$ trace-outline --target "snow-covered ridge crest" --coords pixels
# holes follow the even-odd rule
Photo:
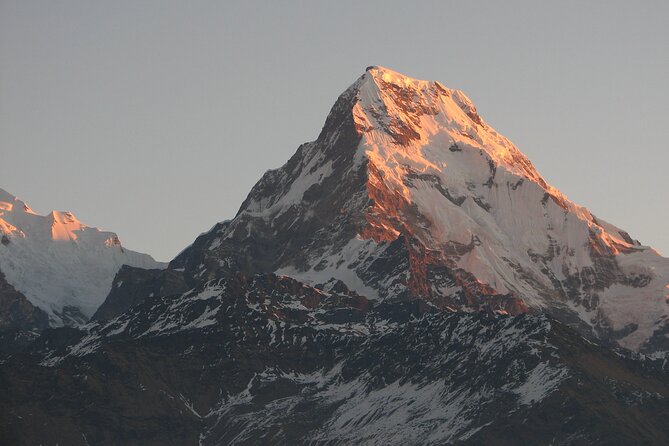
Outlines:
[[[0,189],[0,269],[5,275],[8,282],[27,297],[32,304],[46,311],[53,325],[72,324],[83,322],[91,316],[107,295],[116,272],[124,264],[145,268],[163,268],[165,264],[155,261],[151,256],[125,249],[115,233],[101,230],[83,224],[70,211],[53,211],[43,216],[36,213],[23,201],[4,190]]]
[[[423,153],[428,146],[442,146],[448,142],[448,149],[455,150],[468,146],[484,151],[492,160],[496,167],[532,181],[541,186],[560,205],[588,219],[593,218],[588,210],[571,202],[558,189],[548,185],[529,159],[509,140],[487,124],[479,114],[474,104],[462,91],[448,88],[439,82],[414,79],[384,67],[376,66],[368,69],[359,85],[359,100],[354,109],[354,119],[365,135],[364,154],[373,161],[392,159],[398,167],[405,161],[414,162],[425,170],[431,169],[440,170],[447,166],[442,159],[436,159]]]
[[[418,80],[382,67],[370,67],[336,101],[317,140],[301,145],[293,157],[281,168],[268,171],[254,187],[234,219],[202,238],[206,251],[181,255],[173,265],[193,268],[193,274],[215,277],[216,270],[226,266],[288,275],[314,284],[325,283],[334,278],[368,298],[421,297],[441,308],[464,311],[486,309],[514,314],[526,311],[548,311],[588,335],[603,338],[635,350],[669,351],[669,308],[668,304],[669,260],[573,202],[546,182],[520,149],[485,122],[468,96],[437,82]]]
[[[360,100],[355,111],[355,117],[363,127],[381,128],[392,137],[390,143],[394,146],[401,144],[406,150],[407,154],[416,154],[419,148],[431,142],[440,134],[447,133],[454,143],[461,142],[476,145],[494,159],[498,165],[504,165],[509,171],[526,177],[544,186],[545,182],[529,160],[506,138],[498,133],[482,119],[473,103],[462,91],[448,88],[439,82],[414,79],[383,67],[371,67],[365,75],[360,90]],[[369,141],[385,144],[389,141],[380,139]]]
[[[427,248],[444,252],[454,243],[463,248],[460,254],[442,256],[442,261],[462,268],[499,292],[521,296],[530,307],[545,307],[556,302],[545,302],[548,296],[578,295],[575,311],[589,324],[598,320],[614,331],[633,331],[627,336],[621,335],[623,345],[638,349],[645,337],[665,324],[669,314],[666,302],[669,279],[669,262],[647,246],[642,246],[624,231],[594,216],[586,209],[572,202],[556,188],[549,185],[520,150],[481,118],[471,100],[461,91],[449,89],[439,83],[413,79],[383,67],[370,67],[359,87],[359,99],[354,108],[354,119],[363,136],[357,156],[368,159],[369,191],[376,204],[367,215],[372,228],[366,233],[380,241],[392,239],[398,234],[410,234],[422,241]],[[420,225],[406,223],[409,207],[424,220]],[[386,197],[399,195],[406,201],[403,205]],[[580,282],[580,291],[569,290],[569,283]],[[643,277],[641,286],[630,277]],[[551,290],[561,281],[556,294]],[[593,280],[582,276],[602,276]]]

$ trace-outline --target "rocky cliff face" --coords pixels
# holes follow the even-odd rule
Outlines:
[[[0,273],[0,332],[22,330],[41,330],[48,327],[48,317],[46,313],[31,304],[27,298],[6,281],[4,274]]]
[[[26,297],[6,281],[4,274],[0,270],[0,358],[5,355],[13,353],[22,349],[36,338],[42,330],[48,327],[48,315],[42,310],[30,303]]]

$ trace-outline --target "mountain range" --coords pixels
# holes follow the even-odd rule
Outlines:
[[[0,298],[16,322],[2,334],[0,441],[10,444],[582,444],[669,444],[669,367],[669,260],[569,199],[545,181],[521,151],[484,121],[467,95],[436,82],[414,79],[383,67],[372,66],[338,97],[316,141],[302,144],[283,167],[265,172],[231,220],[220,221],[166,265],[121,247],[117,237],[80,224],[69,212],[36,216],[27,205],[4,191],[1,196]],[[17,332],[42,331],[19,345]]]

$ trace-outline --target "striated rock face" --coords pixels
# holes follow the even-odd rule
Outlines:
[[[232,271],[271,272],[288,275],[313,284],[335,279],[371,299],[422,298],[441,309],[498,311],[513,314],[529,311],[546,311],[590,337],[638,351],[663,355],[669,316],[669,261],[631,238],[626,232],[597,218],[546,183],[527,158],[512,143],[489,126],[464,94],[437,83],[413,79],[381,67],[372,67],[338,98],[317,141],[303,144],[285,166],[267,172],[250,193],[233,220],[219,224],[173,261],[171,268],[184,268],[185,277],[194,283]]]

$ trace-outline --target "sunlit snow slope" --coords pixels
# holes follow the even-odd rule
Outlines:
[[[460,91],[447,89],[437,82],[415,80],[384,68],[372,68],[359,86],[359,100],[353,110],[355,122],[364,132],[357,154],[374,166],[369,188],[390,191],[404,201],[415,205],[426,224],[412,224],[410,231],[428,248],[446,252],[449,246],[461,247],[460,252],[448,256],[454,263],[497,291],[517,295],[532,309],[564,304],[588,324],[600,323],[613,330],[623,346],[636,349],[655,331],[666,325],[669,314],[669,261],[647,246],[642,246],[622,230],[594,216],[586,209],[571,202],[555,188],[548,185],[526,157],[507,139],[495,131],[480,117],[471,101]],[[406,222],[394,220],[393,215],[402,212],[382,198],[368,216],[372,238],[381,240],[395,233],[403,233]]]
[[[5,275],[8,282],[27,297],[32,304],[46,311],[52,325],[73,324],[84,322],[91,316],[109,293],[112,281],[119,268],[124,264],[145,268],[161,268],[165,266],[148,255],[135,252],[123,248],[116,234],[89,227],[79,222],[72,213],[53,211],[45,216],[37,215],[27,204],[0,188],[0,269]]]
[[[669,350],[668,326],[669,260],[636,241],[624,231],[596,217],[547,184],[528,159],[506,138],[498,133],[483,120],[470,100],[461,91],[450,89],[437,82],[417,80],[382,67],[371,67],[337,99],[317,140],[303,145],[283,167],[267,172],[250,193],[233,220],[219,224],[171,263],[173,267],[185,267],[194,277],[213,277],[224,268],[280,273],[315,284],[337,279],[369,298],[378,299],[418,296],[441,308],[457,310],[487,310],[512,313],[546,310],[585,333],[634,350],[659,353]]]

